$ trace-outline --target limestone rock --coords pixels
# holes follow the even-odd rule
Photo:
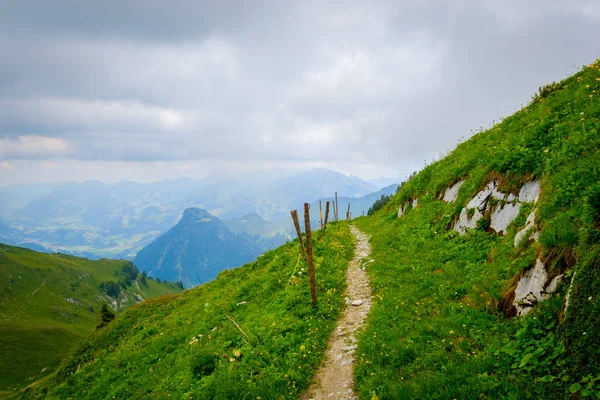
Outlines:
[[[538,258],[534,267],[528,271],[526,273],[520,280],[515,291],[515,297],[513,303],[517,310],[517,315],[521,316],[527,314],[533,305],[540,301],[542,301],[546,298],[545,294],[544,287],[548,279],[548,274],[543,263]]]
[[[467,208],[462,208],[459,218],[454,225],[453,229],[458,232],[461,236],[465,234],[467,229],[474,229],[477,225],[477,221],[483,217],[483,214],[476,208],[471,218],[469,218],[467,212]]]
[[[464,181],[461,180],[450,187],[446,189],[442,199],[444,202],[451,203],[456,201],[458,196],[458,192]]]
[[[514,220],[518,215],[521,207],[520,203],[513,204],[509,203],[505,203],[502,207],[496,207],[492,213],[491,218],[490,227],[500,234],[505,234],[507,228]]]
[[[525,226],[523,229],[519,230],[515,236],[514,242],[514,246],[517,247],[521,241],[527,234],[530,230],[534,228],[536,209],[534,209],[527,218]]]
[[[555,293],[558,288],[558,287],[562,281],[564,274],[562,274],[557,276],[550,282],[546,288],[546,293],[551,294]]]
[[[398,216],[398,218],[402,217],[406,211],[407,205],[405,204],[401,204],[403,205],[400,205],[397,216]]]
[[[526,183],[521,189],[519,193],[519,201],[524,202],[537,202],[541,191],[541,180],[537,179]]]
[[[418,204],[418,198],[414,198],[416,199],[413,199],[412,204],[412,208],[416,208]]]

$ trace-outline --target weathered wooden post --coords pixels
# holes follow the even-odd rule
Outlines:
[[[335,192],[335,209],[334,213],[336,222],[338,221],[338,213],[339,209],[338,196],[337,192]]]
[[[304,218],[305,222],[306,244],[306,250],[308,266],[308,271],[309,275],[311,296],[312,306],[315,307],[317,303],[316,285],[316,281],[314,267],[314,262],[312,248],[311,228],[310,223],[309,204],[304,202]]]
[[[350,203],[348,203],[348,207],[346,215],[347,222],[348,221],[350,220]]]
[[[319,203],[320,219],[320,226],[322,229],[323,225],[323,217],[322,206],[322,202],[320,199]]]
[[[328,200],[326,203],[325,217],[323,229],[324,231],[326,228],[326,224],[327,226],[329,211],[330,203]]]
[[[306,259],[302,237],[302,233],[301,233],[297,210],[293,210],[291,211],[290,212],[294,223],[295,229],[298,237],[302,258]]]

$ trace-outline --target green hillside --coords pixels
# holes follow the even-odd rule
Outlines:
[[[120,260],[104,260],[95,261],[59,254],[45,254],[26,249],[0,244],[0,390],[9,392],[24,386],[53,371],[80,339],[89,335],[100,321],[100,307],[103,302],[109,303],[113,309],[122,309],[138,302],[142,299],[180,291],[174,284],[166,284],[147,279],[145,285],[134,279],[127,286],[125,272],[132,273],[132,263]],[[120,287],[118,281],[124,282]]]
[[[373,216],[355,219],[355,224],[371,236],[372,260],[364,264],[371,278],[374,298],[367,326],[358,339],[355,383],[361,399],[478,399],[600,398],[600,129],[599,118],[600,66],[598,61],[568,79],[543,87],[528,106],[460,145],[444,159],[430,165],[404,183],[398,193]],[[346,221],[330,225],[324,238],[315,245],[320,300],[316,311],[310,307],[305,265],[298,257],[298,242],[288,243],[241,268],[221,273],[217,280],[177,295],[152,300],[126,310],[106,328],[92,334],[55,373],[23,394],[22,398],[141,398],[272,399],[295,398],[306,388],[322,357],[325,342],[341,307],[345,268],[352,255],[352,240]],[[539,290],[534,288],[534,265],[542,267]],[[529,295],[519,299],[516,293],[525,281]],[[454,198],[447,189],[460,185]]]
[[[25,398],[35,397],[63,399],[70,398],[218,398],[227,399],[250,398],[283,398],[294,397],[307,386],[315,368],[320,362],[329,332],[333,329],[343,301],[342,296],[345,285],[345,272],[348,261],[353,255],[353,239],[347,225],[329,226],[327,234],[320,242],[313,236],[319,301],[316,310],[311,307],[306,265],[299,257],[298,242],[289,243],[260,257],[254,262],[239,268],[222,272],[216,280],[176,295],[153,299],[126,310],[105,328],[93,333],[49,379],[24,393]]]
[[[529,105],[486,131],[477,134],[439,162],[430,165],[403,185],[392,201],[373,217],[357,219],[356,225],[372,236],[372,284],[376,298],[366,330],[359,340],[357,378],[361,398],[397,399],[554,398],[600,397],[600,137],[598,118],[600,114],[600,67],[597,61],[565,81],[542,88]],[[461,236],[452,228],[469,200],[490,182],[497,180],[499,191],[517,197],[523,183],[541,178],[541,194],[537,203],[523,201],[518,215],[504,236],[491,231],[490,216],[498,207],[513,206],[509,202],[490,200],[491,212],[487,211],[474,229]],[[518,279],[535,264],[537,257],[545,264],[550,278],[565,274],[556,294],[536,307],[525,317],[509,318],[514,312],[510,304]],[[539,240],[524,240],[514,247],[515,233],[522,228],[535,206]],[[445,202],[440,199],[445,190],[462,179],[456,202]],[[565,299],[570,287],[569,308],[565,310]],[[405,213],[398,218],[398,210],[402,205]]]

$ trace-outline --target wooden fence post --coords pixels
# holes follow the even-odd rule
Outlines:
[[[320,226],[322,229],[323,225],[323,217],[322,206],[322,202],[320,199],[319,203],[320,219]]]
[[[349,222],[350,218],[350,203],[348,203],[348,207],[346,215],[346,218]]]
[[[326,228],[326,227],[328,220],[329,213],[330,203],[328,200],[326,203],[325,217],[323,229],[324,231]]]
[[[314,267],[314,262],[312,250],[312,246],[311,229],[310,223],[309,204],[304,202],[304,215],[305,223],[306,243],[308,270],[309,275],[311,296],[312,306],[315,307],[317,303],[316,285],[316,281]]]
[[[304,259],[306,259],[302,237],[302,233],[301,233],[297,210],[293,210],[291,211],[290,211],[294,224],[296,232],[297,233],[300,247],[301,254]]]
[[[337,192],[335,192],[335,209],[334,214],[336,222],[338,221],[338,213],[339,209],[338,196]]]

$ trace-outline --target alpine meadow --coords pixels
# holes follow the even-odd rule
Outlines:
[[[355,367],[355,391],[360,399],[481,399],[600,398],[600,127],[599,123],[600,61],[596,61],[567,79],[541,87],[527,106],[457,146],[455,150],[409,178],[387,202],[380,201],[372,215],[328,224],[326,230],[313,232],[318,304],[311,308],[306,260],[301,257],[298,239],[264,254],[245,266],[220,273],[217,279],[184,292],[152,299],[126,309],[105,327],[84,338],[56,371],[20,392],[17,398],[124,398],[277,399],[301,398],[322,359],[329,338],[344,305],[345,273],[354,248],[349,223],[369,235],[372,252],[362,265],[371,279],[372,306],[364,327],[357,336]]]

